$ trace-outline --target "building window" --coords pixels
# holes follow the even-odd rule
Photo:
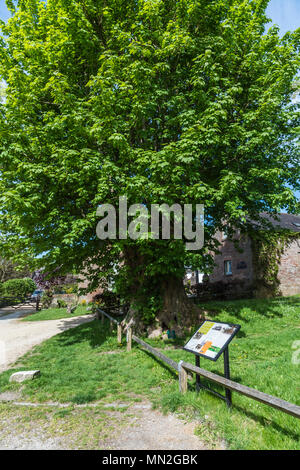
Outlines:
[[[232,261],[226,260],[228,261],[224,261],[224,274],[227,275],[232,275]]]
[[[245,261],[241,261],[237,263],[237,269],[246,269],[247,267],[247,263]]]

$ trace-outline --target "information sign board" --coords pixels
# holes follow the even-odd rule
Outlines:
[[[240,325],[225,323],[215,321],[205,320],[196,332],[184,347],[184,349],[197,355],[215,361],[217,360],[240,329]]]

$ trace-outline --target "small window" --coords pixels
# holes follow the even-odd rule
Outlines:
[[[226,260],[228,261],[224,261],[224,271],[225,275],[232,275],[232,261]]]
[[[238,271],[240,269],[246,269],[247,267],[247,263],[244,261],[240,261],[237,263],[237,267]]]

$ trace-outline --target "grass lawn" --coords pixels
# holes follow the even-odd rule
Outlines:
[[[73,314],[68,314],[66,308],[51,308],[42,310],[29,315],[23,318],[22,321],[34,321],[53,320],[67,318],[71,318],[82,315],[89,314],[92,312],[87,310],[87,306],[78,306]]]
[[[125,344],[117,346],[115,331],[111,336],[108,322],[103,325],[96,320],[55,336],[25,355],[20,361],[22,367],[15,366],[14,370],[31,369],[41,369],[41,377],[25,384],[10,384],[8,380],[12,370],[0,374],[0,391],[21,390],[22,398],[34,402],[56,401],[62,403],[78,404],[96,402],[100,407],[109,403],[131,403],[149,398],[155,407],[160,407],[165,411],[177,411],[189,418],[196,418],[199,422],[198,433],[201,439],[210,443],[225,440],[228,448],[235,449],[300,449],[300,420],[233,392],[233,409],[228,411],[224,402],[206,391],[195,393],[195,379],[189,381],[189,392],[184,395],[179,394],[177,374],[135,344],[131,352],[127,354]],[[292,364],[293,342],[300,339],[300,296],[267,300],[246,300],[227,302],[212,302],[202,305],[206,317],[225,322],[239,323],[242,328],[230,346],[231,379],[299,405],[300,405],[300,365]],[[173,341],[146,340],[156,348],[167,348],[165,354],[177,361],[181,359],[194,363],[194,355],[179,349],[192,334],[188,333],[186,338]],[[216,373],[223,372],[223,362],[221,357],[217,362],[201,359],[201,366]]]

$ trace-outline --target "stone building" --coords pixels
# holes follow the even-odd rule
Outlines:
[[[79,297],[79,302],[85,301],[88,303],[92,301],[93,301],[94,296],[98,295],[103,293],[103,288],[100,287],[94,290],[94,291],[83,294]],[[80,281],[78,285],[78,289],[88,289],[89,285],[89,281],[88,280],[84,275],[85,274],[81,274],[80,277]]]
[[[237,288],[249,292],[254,285],[256,287],[251,294],[260,297],[268,296],[267,288],[263,288],[264,282],[257,282],[257,277],[255,261],[254,244],[250,237],[246,235],[242,235],[237,231],[235,237],[238,242],[238,248],[234,242],[228,239],[225,233],[218,232],[216,236],[221,245],[219,249],[220,254],[215,255],[215,267],[212,273],[208,277],[209,284],[218,283],[224,283],[229,285],[236,284]],[[265,214],[261,214],[277,229],[284,229],[293,235],[290,240],[285,246],[278,262],[278,271],[277,275],[278,287],[278,294],[285,296],[300,294],[300,216],[282,213],[278,217],[278,221]],[[197,278],[195,273],[193,280]],[[261,228],[257,226],[258,231]]]

